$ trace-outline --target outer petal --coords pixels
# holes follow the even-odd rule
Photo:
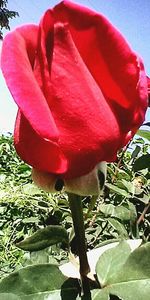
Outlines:
[[[40,170],[46,171],[52,173],[61,174],[65,172],[67,168],[67,161],[58,144],[54,142],[43,139],[36,133],[30,125],[28,121],[20,111],[18,111],[17,119],[16,120],[14,136],[15,147],[18,153],[24,161]]]
[[[12,32],[8,34],[4,40],[3,44],[1,62],[2,70],[4,74],[8,87],[13,97],[20,109],[23,114],[27,119],[35,131],[43,138],[51,141],[58,141],[59,134],[49,108],[46,100],[37,82],[33,72],[33,68],[35,57],[37,45],[38,31],[38,26],[32,25],[28,25],[19,28]]]
[[[1,62],[2,60],[2,69],[8,86],[20,110],[17,119],[15,129],[15,146],[18,153],[22,159],[31,165],[41,169],[56,173],[65,173],[67,166],[67,162],[58,144],[59,133],[47,102],[47,100],[44,95],[33,71],[35,64],[35,60],[39,30],[38,26],[32,25],[28,25],[19,28],[13,32],[9,33],[6,37],[3,43],[3,48]]]
[[[132,51],[127,43],[120,33],[115,29],[105,17],[90,10],[65,0],[63,1],[54,8],[55,20],[69,23],[71,34],[77,48],[83,60],[86,64],[89,70],[101,89],[106,98],[106,100],[114,113],[115,114],[123,134],[124,134],[124,143],[126,143],[128,138],[133,134],[142,123],[144,121],[145,111],[147,107],[147,94],[146,79],[143,65],[139,57]],[[127,133],[131,130],[131,134]]]

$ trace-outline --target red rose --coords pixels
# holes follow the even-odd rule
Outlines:
[[[52,9],[47,10],[38,26],[34,25],[28,25],[20,27],[7,35],[3,43],[2,58],[2,70],[11,93],[19,108],[15,128],[14,136],[16,149],[21,158],[39,171],[57,175],[66,180],[76,178],[86,174],[93,170],[100,161],[114,161],[117,151],[129,141],[144,120],[145,113],[147,106],[147,81],[142,61],[131,49],[123,37],[109,22],[104,16],[68,1],[63,1]]]

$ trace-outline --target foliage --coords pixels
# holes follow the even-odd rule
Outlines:
[[[11,135],[5,136],[2,135],[0,139],[0,253],[0,276],[6,280],[14,282],[14,278],[20,282],[20,289],[24,289],[20,280],[29,276],[29,272],[38,273],[39,264],[43,266],[46,278],[47,270],[52,268],[54,274],[58,272],[58,264],[68,260],[68,255],[69,249],[66,241],[59,239],[59,229],[63,231],[64,237],[69,236],[72,252],[77,255],[76,243],[72,226],[72,221],[68,203],[67,195],[63,193],[53,195],[44,192],[33,185],[31,178],[31,169],[23,162],[18,157],[13,146]],[[87,245],[88,250],[116,241],[127,239],[142,239],[146,246],[140,247],[138,251],[143,251],[141,257],[145,254],[149,246],[150,213],[149,214],[150,176],[150,165],[149,140],[142,137],[136,136],[128,147],[118,154],[118,158],[117,162],[108,165],[108,174],[103,195],[97,199],[94,207],[95,199],[86,196],[83,200]],[[101,259],[97,266],[97,273],[99,284],[105,288],[99,290],[94,288],[91,295],[96,299],[119,299],[128,300],[130,296],[125,296],[125,291],[136,291],[137,285],[131,287],[131,280],[127,277],[127,285],[123,290],[120,279],[122,275],[114,275],[112,264],[110,270],[111,274],[103,274],[101,267],[105,262],[109,263],[110,253],[108,259],[107,254],[105,258]],[[49,299],[79,299],[78,292],[79,288],[76,282],[64,277],[60,273],[61,284],[64,289],[58,292],[54,292],[54,288],[48,290],[42,286],[38,288],[45,292],[45,297],[51,295]],[[126,245],[121,243],[119,247],[126,247],[114,251],[121,251],[122,254],[118,254],[118,259],[114,257],[114,252],[110,252],[118,273],[120,269],[125,264],[125,273],[130,273],[126,270],[129,266],[128,260],[131,254]],[[29,252],[25,252],[15,245],[23,245],[23,239],[30,247],[30,242],[37,233],[43,231],[44,235],[38,234],[38,243],[45,243],[39,251]],[[3,299],[43,299],[40,293],[35,295],[35,298],[28,295],[21,296],[12,290],[10,285],[9,295],[2,288],[5,281],[0,286],[0,292],[3,293]],[[135,258],[131,258],[131,275],[135,276],[136,264],[139,258],[135,251]],[[148,276],[139,282],[141,274],[139,270],[139,277],[137,278],[139,289],[142,288],[140,284],[146,284],[149,292],[149,281],[143,282],[150,277],[149,271],[146,268]],[[54,241],[48,245],[45,236],[47,236],[47,228],[50,228],[50,234]],[[54,239],[53,230],[53,225],[57,225],[58,231],[58,238]],[[67,296],[59,298],[58,293],[67,295],[65,289],[69,289],[71,297]],[[148,264],[148,261],[141,262],[139,268],[144,268],[143,264]],[[144,299],[138,291],[139,295],[137,299]],[[107,286],[107,281],[111,286],[111,290]],[[56,285],[60,285],[59,279]],[[35,246],[38,251],[37,242]],[[14,269],[16,273],[11,273]],[[102,273],[105,278],[101,278]],[[114,298],[110,294],[119,298]],[[145,259],[149,259],[147,255]],[[26,289],[24,285],[25,294]],[[102,268],[105,269],[106,265]]]
[[[0,245],[0,275],[2,276],[14,270],[17,266],[21,266],[21,262],[23,261],[23,252],[15,247],[15,243],[19,242],[39,229],[47,226],[48,225],[62,225],[67,213],[68,217],[65,221],[66,227],[71,227],[71,218],[69,212],[67,198],[63,195],[55,197],[40,190],[31,183],[31,171],[30,167],[23,163],[17,155],[13,146],[11,136],[1,136],[0,143],[0,238],[1,236]],[[59,252],[55,249],[50,251],[51,254],[53,252],[57,254],[57,260],[59,260]]]
[[[99,259],[96,266],[97,284],[97,288],[91,282],[91,291],[88,291],[86,295],[80,298],[80,288],[77,280],[65,277],[56,265],[52,264],[41,264],[25,267],[11,274],[0,282],[0,295],[8,300],[17,299],[23,300],[27,299],[36,300],[48,299],[55,300],[84,299],[103,300],[114,299],[131,300],[131,293],[134,294],[135,299],[140,300],[148,300],[150,289],[150,267],[149,263],[150,255],[150,242],[144,245],[139,247],[132,252],[130,247],[124,240],[116,246],[104,252]]]
[[[107,298],[111,295],[116,296],[115,300],[116,299],[130,300],[134,294],[134,299],[141,299],[145,300],[148,299],[150,290],[150,269],[149,265],[150,251],[150,242],[140,247],[131,253],[129,246],[125,242],[121,242],[116,248],[106,251],[100,258],[97,264],[96,268],[98,279],[102,289],[96,290],[96,299],[101,299],[103,300],[112,298]]]
[[[12,11],[7,8],[8,1],[6,0],[0,0],[0,39],[4,38],[3,37],[3,34],[2,29],[4,28],[8,30],[10,30],[9,21],[11,19],[17,16],[19,16],[18,12]]]

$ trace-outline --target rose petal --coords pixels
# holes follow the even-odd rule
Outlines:
[[[81,176],[91,171],[99,161],[103,161],[105,157],[113,159],[112,158],[118,147],[118,143],[121,139],[119,126],[113,113],[106,101],[99,87],[91,75],[83,61],[75,46],[67,26],[59,23],[55,25],[54,32],[54,47],[53,58],[51,66],[51,78],[53,90],[53,100],[51,104],[51,110],[60,134],[59,145],[68,161],[68,168],[67,172],[63,177],[67,179]]]
[[[59,134],[46,100],[36,80],[33,72],[33,68],[37,43],[38,26],[32,25],[26,25],[28,26],[23,26],[8,34],[4,40],[3,45],[1,62],[2,60],[2,70],[4,74],[8,87],[15,101],[19,107],[21,111],[36,132],[43,138],[52,141],[58,141]]]
[[[145,112],[147,105],[147,92],[145,71],[141,59],[133,52],[124,38],[114,26],[102,15],[90,10],[90,9],[80,6],[69,1],[62,1],[61,3],[54,7],[55,20],[63,23],[67,22],[74,42],[83,60],[94,78],[100,87],[108,103],[116,117],[123,133],[133,129],[134,133],[144,120]]]
[[[23,160],[32,166],[40,170],[46,171],[52,173],[61,174],[66,172],[67,168],[67,161],[57,143],[51,141],[51,142],[41,138],[33,129],[30,125],[28,121],[20,111],[18,111],[17,119],[16,120],[14,136],[15,147],[17,151]]]

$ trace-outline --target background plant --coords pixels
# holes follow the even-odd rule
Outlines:
[[[30,167],[20,160],[15,151],[11,135],[5,136],[0,136],[0,273],[1,277],[5,277],[10,272],[30,263],[45,262],[52,261],[56,263],[61,263],[67,260],[67,254],[68,250],[65,245],[61,244],[50,247],[45,250],[30,254],[19,249],[14,245],[38,230],[49,225],[62,225],[67,231],[70,236],[72,253],[77,254],[76,243],[74,236],[72,234],[72,222],[66,193],[56,194],[53,195],[42,191],[33,184],[31,178],[31,171]],[[116,163],[108,164],[108,175],[103,195],[98,198],[94,207],[89,212],[89,206],[91,202],[91,197],[85,197],[83,200],[87,244],[88,250],[95,248],[101,245],[116,240],[141,238],[144,242],[149,241],[150,215],[149,209],[150,181],[150,170],[149,135],[146,140],[143,137],[137,136],[128,147],[118,154],[118,159]]]
[[[0,0],[0,39],[3,39],[3,30],[6,29],[6,30],[10,30],[9,22],[10,20],[11,19],[15,17],[19,16],[18,12],[10,10],[7,8],[8,2],[7,0]]]

